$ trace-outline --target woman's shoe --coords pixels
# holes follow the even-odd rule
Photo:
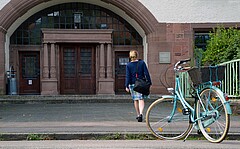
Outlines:
[[[140,116],[136,119],[138,119],[138,122],[142,122],[143,120],[143,115],[141,113]]]

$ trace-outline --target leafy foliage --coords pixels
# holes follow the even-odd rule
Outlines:
[[[215,29],[214,29],[212,33],[209,34],[210,38],[207,42],[207,48],[203,55],[202,63],[205,65],[215,65],[224,62],[229,61],[235,59],[239,59],[240,57],[240,30],[237,29],[237,27],[231,27],[227,29],[221,26],[220,26]]]
[[[200,48],[196,48],[194,51],[195,65],[192,66],[195,66],[200,67],[202,65],[202,61],[201,61],[203,57],[203,53],[204,51]]]

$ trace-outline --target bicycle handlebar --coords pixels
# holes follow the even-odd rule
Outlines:
[[[176,71],[183,70],[185,69],[181,66],[179,68],[179,65],[184,64],[185,64],[190,61],[191,61],[191,58],[186,59],[182,60],[181,60],[177,62],[174,66],[174,70]]]

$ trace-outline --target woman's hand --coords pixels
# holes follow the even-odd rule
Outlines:
[[[125,89],[128,93],[129,92],[129,88],[126,87]]]

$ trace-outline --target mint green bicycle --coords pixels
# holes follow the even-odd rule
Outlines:
[[[195,127],[196,131],[200,134],[201,132],[205,138],[209,141],[215,143],[219,143],[223,141],[227,135],[228,131],[229,131],[231,110],[228,98],[217,86],[221,86],[221,79],[223,79],[225,67],[212,66],[205,68],[200,68],[190,69],[188,72],[193,83],[193,87],[194,93],[193,92],[194,102],[192,103],[187,101],[182,94],[180,80],[179,75],[179,71],[186,70],[182,65],[190,61],[190,59],[178,61],[175,65],[174,70],[176,75],[175,78],[175,89],[169,87],[168,90],[172,95],[165,95],[155,101],[151,104],[147,110],[146,115],[146,122],[149,129],[157,138],[162,139],[184,139],[184,142]],[[203,75],[203,71],[208,72]]]

